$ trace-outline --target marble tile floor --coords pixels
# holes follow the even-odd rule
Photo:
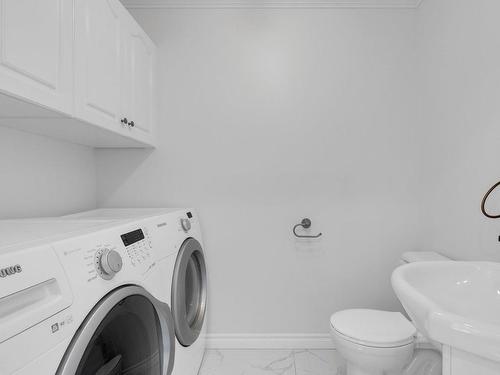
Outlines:
[[[335,350],[248,350],[207,350],[200,370],[198,375],[345,375],[345,365],[343,361]]]

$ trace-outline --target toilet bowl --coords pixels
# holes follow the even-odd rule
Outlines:
[[[426,367],[430,369],[424,375],[440,374],[440,354],[432,350],[423,351],[419,349],[414,356],[417,332],[413,324],[404,317],[401,313],[377,310],[361,309],[353,309],[336,312],[330,317],[330,330],[333,342],[338,352],[347,361],[347,375],[408,375],[421,374],[418,368]],[[401,264],[423,261],[438,261],[451,260],[436,252],[408,252],[401,256]],[[430,366],[422,365],[425,361],[433,362]]]
[[[410,363],[415,347],[416,328],[399,312],[394,312],[360,309],[341,311],[332,315],[330,322],[331,333],[335,346],[339,353],[347,361],[347,375],[378,375],[401,374],[404,367]]]

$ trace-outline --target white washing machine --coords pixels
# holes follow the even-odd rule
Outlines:
[[[155,265],[155,252],[144,229],[129,221],[49,220],[51,221],[0,221],[0,327],[0,374],[113,375],[123,374],[168,375],[172,372],[175,354],[175,329],[169,305],[155,297],[148,290],[148,277],[161,269]]]
[[[176,356],[173,375],[197,375],[202,362],[206,344],[207,296],[207,274],[203,244],[198,216],[194,210],[190,209],[100,209],[67,216],[65,217],[72,220],[78,219],[93,220],[131,220],[139,225],[147,225],[149,229],[150,240],[155,248],[159,249],[156,262],[161,271],[152,275],[147,281],[152,294],[159,299],[171,306],[174,321],[176,337]]]

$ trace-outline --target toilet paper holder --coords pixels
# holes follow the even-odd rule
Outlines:
[[[296,237],[301,238],[318,238],[323,235],[322,234],[321,232],[316,235],[301,235],[296,232],[296,229],[301,226],[302,227],[305,229],[307,229],[311,227],[312,223],[310,219],[308,218],[304,218],[300,223],[296,224],[293,228],[293,233]]]

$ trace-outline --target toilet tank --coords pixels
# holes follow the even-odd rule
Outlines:
[[[428,251],[416,251],[412,252],[406,252],[401,255],[400,261],[400,265],[416,262],[429,261],[450,261],[451,259],[443,255],[436,252]]]

